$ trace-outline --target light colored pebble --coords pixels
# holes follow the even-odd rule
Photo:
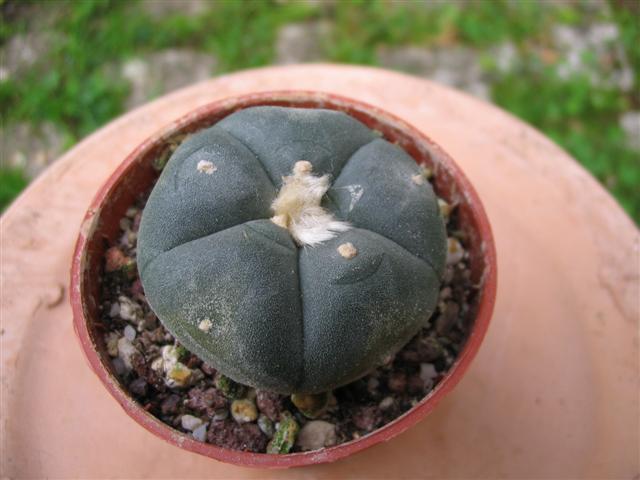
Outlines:
[[[118,349],[118,357],[121,359],[127,370],[132,370],[132,356],[138,352],[136,348],[127,337],[121,337],[118,341],[117,345]]]
[[[166,378],[165,382],[170,388],[179,387],[184,387],[190,384],[192,380],[192,375],[193,371],[181,363],[179,362],[166,372]]]
[[[179,356],[179,352],[177,347],[173,345],[165,345],[161,351],[161,357],[154,360],[151,365],[152,370],[159,372],[162,371],[165,377],[165,384],[171,388],[181,388],[192,384],[194,380],[194,370],[189,369],[186,365],[178,361]]]
[[[260,429],[267,437],[272,438],[275,432],[274,423],[266,416],[262,414],[258,417],[257,424]]]
[[[387,410],[393,406],[394,402],[394,401],[393,397],[389,396],[382,399],[379,404],[379,408],[382,410]]]
[[[419,375],[423,382],[426,389],[431,389],[433,386],[436,377],[437,379],[438,373],[434,365],[430,363],[420,363],[420,371]]]
[[[462,260],[464,256],[464,250],[462,246],[458,240],[450,236],[447,240],[447,252],[446,265],[452,265],[456,264]]]
[[[420,185],[424,184],[426,180],[429,180],[433,175],[433,171],[427,167],[421,164],[420,169],[420,173],[417,174],[412,176],[411,179],[415,184]]]
[[[189,414],[185,414],[180,418],[182,428],[189,431],[193,431],[204,424],[203,420],[199,418]]]
[[[276,430],[273,437],[267,446],[266,453],[271,454],[285,454],[289,452],[294,445],[300,428],[296,420],[288,411],[283,411],[280,416],[280,421],[276,426]]]
[[[124,335],[129,341],[133,342],[136,336],[136,331],[132,326],[128,325],[124,327]]]
[[[440,198],[437,199],[437,200],[439,208],[441,215],[445,221],[448,221],[450,215],[453,209],[451,205],[447,202],[444,200]]]
[[[161,350],[162,359],[165,364],[172,366],[178,362],[179,356],[179,352],[177,347],[173,345],[164,345]]]
[[[213,325],[210,319],[206,318],[208,319],[204,319],[199,323],[198,327],[201,331],[205,332],[209,332],[211,329]]]
[[[128,218],[121,218],[119,222],[120,229],[123,231],[126,231],[130,229],[132,224],[130,219]]]
[[[239,400],[234,400],[231,405],[230,411],[232,416],[237,423],[246,423],[255,421],[258,417],[257,409],[255,404],[251,401],[246,399],[241,399]]]
[[[139,209],[135,207],[130,207],[126,212],[126,217],[133,219],[137,214],[139,211]]]
[[[138,304],[127,297],[122,295],[118,297],[119,303],[119,315],[122,319],[136,323],[143,317],[143,313],[142,308]]]
[[[207,425],[206,423],[201,425],[194,430],[193,431],[192,435],[194,439],[201,442],[205,442],[206,438],[207,430],[208,423]]]
[[[117,357],[112,360],[112,364],[115,371],[117,375],[124,375],[127,371],[127,370],[121,358]]]
[[[117,333],[111,332],[105,336],[105,341],[107,349],[109,356],[114,357],[118,357],[118,342],[119,338]]]
[[[217,169],[217,168],[212,162],[204,160],[202,160],[198,162],[197,167],[198,172],[204,173],[208,175],[210,175],[214,173]]]
[[[163,368],[163,361],[162,357],[159,357],[152,361],[151,365],[151,369],[156,372],[160,372]]]
[[[337,442],[336,428],[334,424],[324,421],[316,420],[306,423],[301,429],[297,437],[296,444],[304,451],[315,450],[335,445]]]
[[[114,302],[113,304],[112,302],[109,312],[109,316],[112,318],[119,316],[120,310],[120,304],[116,302]]]
[[[351,242],[347,242],[342,244],[337,248],[338,253],[343,257],[347,259],[351,259],[355,257],[357,254],[357,250]]]
[[[312,419],[318,418],[320,416],[326,411],[329,401],[329,394],[326,392],[323,393],[315,394],[292,394],[290,398],[295,407],[306,417]]]

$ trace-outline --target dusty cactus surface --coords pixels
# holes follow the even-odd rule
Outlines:
[[[327,391],[357,379],[395,353],[422,328],[435,310],[447,251],[446,232],[436,197],[421,168],[402,150],[345,113],[330,110],[256,107],[242,110],[185,140],[170,158],[148,200],[142,216],[137,247],[138,268],[148,303],[164,325],[186,348],[236,382],[280,393],[315,393]]]

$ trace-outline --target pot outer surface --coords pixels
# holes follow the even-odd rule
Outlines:
[[[0,341],[1,376],[0,476],[11,478],[249,478],[298,479],[301,474],[319,479],[342,478],[634,478],[640,470],[638,447],[640,443],[638,388],[638,230],[611,197],[564,152],[538,132],[497,108],[431,82],[385,70],[351,66],[305,65],[254,70],[216,78],[162,98],[116,120],[79,144],[43,173],[3,215],[0,222],[2,241]],[[169,122],[206,103],[247,92],[280,90],[286,88],[324,90],[368,102],[407,120],[450,152],[476,187],[487,210],[496,238],[501,277],[493,322],[477,358],[460,384],[427,418],[398,437],[335,463],[284,471],[255,470],[222,463],[175,447],[147,431],[125,414],[88,367],[73,331],[70,304],[64,300],[74,243],[91,198],[119,164],[138,145]]]
[[[138,265],[148,301],[165,326],[191,351],[238,382],[283,393],[325,391],[355,380],[401,347],[422,327],[434,311],[446,255],[446,234],[434,191],[421,175],[420,166],[405,152],[342,111],[320,109],[261,106],[238,111],[184,141],[169,160],[149,198],[143,214],[138,245]],[[325,208],[354,227],[319,245],[298,247],[287,230],[270,221],[272,202],[296,162],[303,159],[312,163],[314,175],[329,175],[333,184],[323,199]],[[347,260],[338,253],[338,246],[348,242],[357,248],[357,256]],[[206,318],[214,325],[205,332],[197,327]],[[205,163],[211,170],[200,168]]]

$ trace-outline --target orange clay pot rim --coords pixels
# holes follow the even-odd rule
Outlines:
[[[205,105],[181,117],[139,145],[118,167],[96,194],[85,216],[76,244],[72,263],[70,297],[75,331],[91,368],[110,393],[130,416],[145,428],[160,438],[186,450],[225,462],[248,467],[285,468],[333,462],[381,442],[390,440],[424,418],[460,381],[476,354],[488,329],[494,306],[497,286],[497,264],[494,240],[488,219],[477,193],[460,168],[434,141],[402,120],[378,108],[359,101],[328,93],[292,90],[288,91],[263,92],[228,98]],[[90,238],[98,229],[101,208],[114,190],[120,178],[136,166],[137,161],[151,150],[192,125],[223,113],[227,115],[238,109],[279,103],[304,106],[312,104],[319,108],[328,108],[368,116],[392,128],[399,129],[417,145],[423,144],[433,156],[437,156],[439,166],[448,170],[456,181],[459,192],[464,196],[478,231],[485,263],[476,317],[467,341],[453,364],[436,387],[417,404],[395,420],[360,438],[331,447],[315,451],[286,454],[265,454],[233,450],[198,441],[170,427],[143,409],[123,388],[102,362],[90,332],[83,305],[83,275],[87,258],[86,248]]]

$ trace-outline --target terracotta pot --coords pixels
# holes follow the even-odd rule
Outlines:
[[[139,146],[128,156],[100,189],[87,212],[79,234],[73,257],[70,294],[74,319],[74,327],[89,364],[110,393],[133,419],[159,437],[177,446],[218,460],[243,466],[278,468],[301,466],[335,461],[383,441],[388,441],[425,417],[436,405],[461,379],[478,350],[489,325],[496,294],[496,256],[493,238],[486,214],[474,189],[454,161],[436,144],[423,134],[401,120],[375,107],[346,98],[324,93],[300,91],[286,91],[255,94],[232,98],[206,105],[177,120]],[[144,410],[122,386],[111,366],[99,324],[99,304],[100,282],[106,245],[115,239],[119,231],[119,220],[140,193],[149,190],[158,174],[152,162],[166,152],[170,143],[180,141],[182,135],[211,125],[237,110],[258,105],[326,108],[344,111],[373,129],[380,131],[387,140],[397,143],[419,163],[427,166],[435,172],[435,188],[439,196],[458,204],[460,219],[469,240],[468,248],[473,279],[481,287],[474,306],[476,313],[468,340],[453,365],[436,387],[415,406],[400,417],[367,435],[352,441],[318,451],[277,455],[242,452],[199,442],[165,424]]]

